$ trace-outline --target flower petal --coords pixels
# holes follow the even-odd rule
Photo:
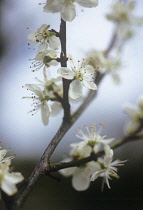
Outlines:
[[[60,45],[60,41],[59,38],[53,35],[53,37],[52,35],[49,39],[49,44],[50,48],[54,50],[59,49]]]
[[[14,172],[10,173],[6,173],[4,179],[6,180],[4,181],[8,181],[14,184],[16,184],[22,181],[23,181],[24,178],[20,172]]]
[[[96,7],[98,4],[98,0],[77,0],[77,1],[81,6],[89,8],[94,7]]]
[[[47,51],[48,45],[46,42],[42,42],[39,46],[36,57],[35,56],[35,60],[39,60],[39,61],[43,60],[44,56],[45,56]]]
[[[17,191],[17,189],[15,185],[7,180],[3,179],[1,183],[1,188],[4,192],[10,196],[16,193]]]
[[[57,0],[59,1],[55,0],[47,0],[47,2],[43,9],[45,9],[42,11],[49,13],[56,13],[61,11],[62,10],[65,3],[65,0]]]
[[[90,180],[89,176],[88,176],[85,174],[83,169],[78,168],[75,175],[73,176],[72,180],[72,184],[74,188],[78,191],[82,191],[86,190],[89,186],[90,184]]]
[[[7,153],[7,150],[5,149],[1,150],[0,151],[0,162]]]
[[[76,14],[75,7],[73,3],[71,2],[67,2],[61,13],[61,16],[64,21],[70,21],[70,22],[75,18]]]
[[[47,104],[48,103],[44,101],[42,105],[41,106],[41,110],[42,118],[44,125],[47,125],[49,121],[49,117],[51,112],[51,107]]]
[[[94,173],[92,175],[90,179],[90,181],[94,181],[96,179],[103,173],[107,170],[104,169],[103,170],[97,171]]]
[[[73,79],[75,75],[75,73],[68,68],[66,67],[62,67],[58,69],[57,72],[60,76],[66,79]]]
[[[92,81],[83,80],[83,82],[82,82],[84,86],[88,88],[93,90],[97,90],[97,85]]]
[[[75,171],[77,168],[78,167],[70,167],[72,168],[67,168],[59,170],[59,173],[66,177],[73,175]]]
[[[52,109],[51,116],[55,116],[62,110],[62,106],[61,103],[57,102],[55,102],[55,103],[51,105],[51,111]]]
[[[86,75],[90,75],[90,77],[94,75],[95,69],[94,70],[93,66],[89,65],[86,65],[85,68],[85,73]]]
[[[80,81],[79,80],[76,80],[72,81],[70,85],[69,92],[71,98],[75,99],[79,98],[82,94],[82,89],[83,89]]]

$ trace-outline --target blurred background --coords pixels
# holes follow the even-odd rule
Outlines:
[[[38,28],[43,24],[50,24],[53,29],[59,31],[60,18],[59,14],[51,14],[43,13],[43,6],[38,5],[39,1],[25,0],[20,1],[12,0],[1,1],[1,48],[0,95],[1,98],[0,109],[1,120],[0,125],[0,140],[4,148],[11,148],[9,154],[15,153],[17,156],[13,162],[15,166],[15,171],[21,171],[25,177],[29,176],[37,161],[40,157],[62,122],[62,113],[55,117],[51,118],[48,126],[44,126],[42,122],[40,112],[33,116],[26,113],[31,110],[31,105],[32,101],[21,98],[30,94],[26,90],[21,87],[27,83],[34,83],[34,77],[42,78],[41,71],[33,73],[30,68],[31,63],[28,59],[35,58],[37,47],[28,44],[27,36]],[[91,188],[84,192],[77,192],[72,188],[70,179],[64,179],[59,183],[46,177],[40,181],[27,201],[24,210],[48,210],[105,209],[122,209],[132,209],[134,210],[143,209],[141,202],[143,197],[143,169],[142,165],[143,161],[143,145],[142,141],[136,141],[118,148],[115,152],[115,158],[128,161],[123,168],[119,169],[120,180],[113,180],[111,183],[112,190],[106,188],[103,193],[100,192],[101,184],[101,180],[91,184]],[[79,142],[74,133],[77,127],[81,127],[85,124],[89,125],[102,123],[106,126],[102,129],[101,135],[106,135],[110,138],[121,139],[124,135],[124,126],[129,119],[123,111],[123,106],[127,101],[135,105],[138,98],[143,92],[143,28],[142,26],[135,29],[135,36],[127,42],[122,53],[121,58],[123,63],[120,72],[121,83],[117,85],[114,83],[110,75],[105,76],[98,90],[98,96],[90,105],[65,136],[57,148],[52,157],[52,162],[58,162],[68,155],[70,142]],[[113,33],[114,25],[105,19],[105,14],[109,13],[113,0],[108,1],[100,0],[98,7],[91,9],[77,7],[77,16],[73,22],[67,24],[67,52],[75,56],[77,60],[83,58],[90,49],[102,50],[106,49]],[[143,16],[143,0],[136,0],[135,16]]]

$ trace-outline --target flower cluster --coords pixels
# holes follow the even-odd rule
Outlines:
[[[72,21],[74,20],[76,15],[76,11],[74,3],[78,3],[80,5],[84,7],[90,8],[95,7],[98,5],[98,0],[47,0],[47,2],[45,6],[44,7],[44,12],[51,13],[56,13],[60,12],[61,14],[62,19],[65,21]]]
[[[17,184],[22,181],[23,181],[24,178],[21,173],[17,172],[10,172],[10,168],[11,160],[12,159],[16,156],[12,155],[14,156],[5,157],[5,154],[6,156],[8,150],[4,149],[0,149],[0,186],[1,190],[5,192],[7,195],[11,196],[17,192],[16,184]]]
[[[72,149],[70,153],[71,157],[64,160],[64,162],[79,160],[83,158],[88,157],[93,154],[96,154],[104,148],[105,154],[103,158],[97,158],[96,162],[94,160],[87,163],[85,163],[79,167],[75,167],[63,169],[62,168],[59,172],[63,175],[67,177],[72,175],[72,184],[75,189],[79,191],[81,191],[86,190],[89,186],[91,181],[93,181],[99,177],[103,177],[103,182],[102,189],[104,185],[105,182],[110,189],[109,180],[112,176],[118,178],[117,171],[117,166],[121,166],[124,161],[121,161],[117,160],[112,162],[113,158],[113,151],[110,147],[109,144],[113,142],[114,140],[113,138],[109,139],[105,139],[106,136],[100,136],[99,131],[97,133],[96,127],[97,126],[93,125],[90,130],[87,126],[85,127],[86,131],[84,133],[80,128],[78,131],[76,135],[79,138],[83,140],[79,143],[71,144]]]
[[[108,73],[110,73],[114,81],[114,82],[118,84],[120,80],[118,73],[119,68],[121,67],[121,62],[119,56],[116,57],[118,58],[108,57],[104,55],[106,54],[102,51],[100,51],[92,50],[87,53],[88,57],[86,58],[86,62],[90,65],[94,67],[95,70],[103,74]]]
[[[137,103],[137,107],[136,107],[131,104],[126,104],[124,108],[125,111],[128,115],[130,119],[129,123],[125,126],[125,129],[126,133],[130,134],[134,132],[136,130],[142,125],[143,128],[143,95],[138,99]]]
[[[116,23],[117,25],[117,33],[118,37],[122,39],[126,39],[130,38],[133,34],[133,31],[132,26],[134,25],[138,25],[143,24],[143,18],[141,18],[134,16],[133,11],[135,7],[135,1],[131,1],[124,3],[124,1],[119,1],[119,0],[113,5],[111,13],[106,16],[108,20],[110,20]]]
[[[60,45],[60,39],[57,37],[55,32],[51,31],[48,30],[50,26],[46,24],[43,24],[39,29],[32,33],[28,35],[28,39],[35,45],[40,42],[40,44],[37,53],[36,57],[34,59],[30,59],[30,60],[34,60],[32,64],[34,65],[31,68],[35,69],[33,71],[39,70],[40,68],[44,66],[45,67],[55,66],[58,65],[57,59],[58,55],[57,57],[58,52],[55,50],[59,49]],[[52,49],[48,49],[48,45],[50,48]]]
[[[49,118],[50,114],[54,114],[59,112],[61,108],[61,104],[59,102],[59,98],[63,97],[62,96],[62,91],[61,78],[53,78],[49,79],[45,68],[43,69],[44,81],[41,81],[36,78],[39,83],[40,84],[26,84],[25,86],[27,89],[28,90],[32,91],[32,96],[28,97],[22,97],[25,98],[31,98],[33,99],[33,103],[34,109],[30,111],[33,113],[32,115],[38,111],[39,109],[41,110],[42,118],[44,125],[47,125],[49,121]],[[51,101],[52,103],[52,104],[50,103]]]

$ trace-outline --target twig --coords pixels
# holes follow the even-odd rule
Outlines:
[[[62,19],[61,18],[60,32],[61,48],[61,55],[60,57],[61,67],[67,67],[67,63],[66,50],[66,22]],[[70,107],[68,95],[69,87],[71,81],[63,78],[63,97],[64,101],[63,99],[64,116],[63,120],[69,122],[70,122],[71,119],[70,114]]]
[[[59,143],[63,137],[76,120],[80,117],[84,110],[91,102],[95,97],[97,93],[96,91],[90,90],[88,96],[83,103],[73,115],[74,116],[70,117],[70,107],[68,99],[68,92],[70,81],[71,80],[67,80],[63,79],[63,96],[64,100],[63,104],[64,110],[64,115],[63,122],[61,126],[44,152],[40,160],[33,171],[31,175],[28,179],[26,184],[20,189],[18,194],[15,196],[15,200],[12,207],[10,209],[14,210],[18,210],[21,208],[29,194],[41,176],[43,176],[47,171],[51,171],[53,169],[51,165],[50,164],[50,158]],[[60,59],[62,67],[66,67],[67,58],[66,57],[66,23],[62,20],[61,19],[60,35],[62,50]],[[104,76],[105,75],[98,72],[95,79],[96,84],[99,85],[99,84]],[[112,49],[115,42],[114,38],[110,44],[110,50]],[[109,52],[109,49],[106,53],[106,56]]]

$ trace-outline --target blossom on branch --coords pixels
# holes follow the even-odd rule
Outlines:
[[[6,157],[5,156],[7,153],[9,149],[1,149],[1,146],[0,149],[0,163],[2,163],[8,160],[10,160],[14,158],[16,156],[14,155]]]
[[[54,36],[57,34],[55,32],[51,31],[48,30],[50,26],[51,25],[43,24],[39,29],[32,33],[28,35],[28,39],[35,45],[43,40],[43,42],[48,43],[50,48],[54,50],[59,49],[60,45],[60,41],[58,37]]]
[[[26,84],[25,86],[27,89],[28,90],[32,91],[33,93],[31,97],[22,97],[25,98],[32,98],[33,100],[34,109],[29,112],[31,112],[35,114],[40,108],[41,110],[42,118],[44,125],[47,125],[49,121],[49,117],[51,112],[51,108],[49,104],[48,105],[47,100],[49,100],[49,97],[45,95],[43,91],[42,92],[41,88],[34,84]]]
[[[112,21],[116,23],[117,25],[117,33],[118,37],[122,39],[126,39],[130,38],[133,34],[133,31],[132,26],[143,24],[143,17],[138,17],[134,16],[133,11],[135,7],[135,1],[131,1],[124,3],[124,1],[118,1],[113,4],[113,5],[111,13],[107,14],[107,19]]]
[[[114,138],[106,139],[104,138],[107,136],[100,136],[100,130],[98,131],[97,132],[96,125],[92,125],[94,126],[90,126],[90,130],[86,125],[85,127],[86,131],[84,132],[80,129],[77,130],[76,137],[78,137],[78,138],[83,140],[84,141],[79,142],[77,146],[75,147],[78,148],[82,149],[86,147],[90,147],[91,148],[91,152],[97,153],[98,152],[101,150],[103,145],[108,145],[114,141]]]
[[[74,143],[70,145],[72,149],[70,152],[70,158],[67,158],[61,162],[66,162],[80,160],[83,158],[89,157],[94,154],[93,153],[97,154],[98,152],[102,150],[101,144],[102,145],[105,151],[105,157],[103,158],[98,158],[97,161],[91,161],[87,163],[83,163],[81,166],[77,167],[68,168],[62,169],[59,171],[63,176],[69,177],[67,176],[72,176],[72,184],[75,189],[79,191],[85,190],[89,187],[90,183],[90,181],[93,181],[100,176],[104,175],[108,175],[106,177],[106,181],[109,187],[108,177],[110,179],[109,175],[111,176],[115,175],[117,170],[116,170],[115,166],[120,166],[122,162],[118,161],[119,160],[112,162],[113,154],[113,150],[111,150],[109,144],[113,142],[114,139],[105,139],[104,140],[105,136],[101,137],[97,131],[95,125],[91,126],[91,130],[90,131],[86,125],[86,132],[84,132],[80,129],[79,129],[77,134],[75,135],[79,138],[83,140],[82,141],[78,143]]]
[[[5,192],[7,195],[11,196],[17,192],[17,189],[15,185],[22,181],[23,181],[24,178],[21,173],[17,172],[9,172],[10,170],[11,159],[15,157],[15,155],[10,156],[5,158],[4,157],[6,154],[8,150],[4,149],[2,150],[0,150],[0,186],[1,190]]]
[[[92,50],[87,53],[88,57],[86,58],[86,62],[90,65],[92,65],[96,70],[97,71],[103,74],[108,73],[110,73],[114,81],[114,82],[118,84],[120,81],[119,74],[118,76],[118,71],[121,66],[121,62],[118,56],[117,57],[117,58],[110,57],[106,57],[104,52],[102,51],[101,51]]]
[[[102,188],[103,191],[104,183],[106,183],[109,189],[110,188],[111,188],[109,183],[109,179],[111,179],[111,177],[119,178],[118,174],[117,173],[117,168],[115,167],[119,166],[123,166],[125,161],[116,160],[112,162],[113,156],[113,150],[107,145],[105,145],[104,150],[105,150],[105,154],[104,158],[98,158],[98,163],[100,164],[101,168],[100,170],[94,172],[91,177],[91,181],[95,181],[98,177],[103,177]]]
[[[56,66],[60,63],[56,60],[57,58],[57,51],[53,50],[49,50],[47,49],[48,45],[44,42],[42,42],[39,47],[37,53],[36,57],[33,59],[29,59],[31,60],[35,60],[31,63],[34,65],[30,67],[33,68],[33,71],[38,71],[40,68],[45,67]]]
[[[66,67],[62,67],[58,69],[58,74],[62,77],[69,80],[72,80],[70,84],[69,90],[69,94],[71,98],[76,99],[82,96],[83,88],[83,86],[93,90],[97,90],[97,86],[96,85],[93,81],[95,72],[94,68],[90,65],[86,65],[86,63],[84,62],[81,63],[81,65],[79,65],[79,61],[78,60],[78,64],[76,67],[73,63],[73,66],[71,66],[71,69]],[[72,60],[71,58],[70,60]]]
[[[143,127],[143,95],[138,99],[137,103],[137,107],[136,107],[131,104],[126,104],[124,107],[125,112],[127,113],[130,119],[130,120],[125,127],[125,131],[129,134],[133,133],[136,130],[142,125],[142,129]]]
[[[22,97],[25,98],[31,98],[33,99],[33,103],[34,109],[29,112],[31,112],[35,114],[39,109],[41,110],[42,118],[44,125],[46,125],[48,124],[50,115],[55,115],[61,110],[62,106],[61,107],[62,94],[63,94],[62,89],[61,77],[55,78],[53,78],[49,79],[47,74],[46,72],[46,68],[43,69],[44,81],[42,81],[36,78],[36,80],[40,83],[38,84],[26,84],[25,87],[29,90],[33,92],[32,95],[33,96]]]
[[[45,6],[44,7],[44,12],[51,13],[55,13],[60,12],[61,14],[62,19],[65,21],[73,21],[75,19],[76,13],[76,9],[74,3],[78,3],[80,5],[84,7],[90,8],[95,7],[98,5],[98,0],[47,0],[47,2]]]
[[[85,164],[80,166],[81,167],[75,167],[63,169],[59,170],[59,173],[66,177],[72,176],[72,186],[78,191],[83,191],[89,188],[90,184],[90,178],[93,173],[94,172],[99,170],[100,169],[100,165],[96,162],[95,161],[91,161],[91,162]],[[68,160],[70,159],[66,159],[66,162],[70,161]]]

